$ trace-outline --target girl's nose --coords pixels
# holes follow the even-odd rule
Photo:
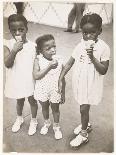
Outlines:
[[[55,48],[53,46],[51,49],[52,54],[55,54],[56,52]]]
[[[17,29],[16,34],[17,35],[21,34],[20,33]]]
[[[87,37],[90,38],[91,34],[87,34]]]

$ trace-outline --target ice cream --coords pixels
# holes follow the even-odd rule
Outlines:
[[[89,41],[84,41],[85,47],[87,49],[91,48],[89,47],[94,47],[95,41],[91,40],[87,40]]]
[[[22,37],[20,36],[15,36],[16,41],[18,42],[22,41]]]
[[[91,40],[86,41],[82,39],[81,41],[82,41],[84,49],[82,53],[82,60],[80,61],[84,61],[82,62],[89,64],[91,63],[91,61],[88,55],[87,54],[87,49],[90,49],[90,47],[94,47],[95,43],[95,41]]]

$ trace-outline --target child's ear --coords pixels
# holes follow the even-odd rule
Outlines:
[[[100,35],[102,32],[102,28],[100,28],[99,33]]]
[[[37,46],[35,47],[36,53],[38,56],[40,53]]]

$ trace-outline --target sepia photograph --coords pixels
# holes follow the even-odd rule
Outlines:
[[[3,9],[3,135],[2,141],[3,145],[2,150],[3,153],[10,153],[14,152],[21,153],[114,153],[115,149],[114,148],[114,100],[114,5],[113,1],[99,1],[69,0],[53,0],[15,1],[2,1]]]

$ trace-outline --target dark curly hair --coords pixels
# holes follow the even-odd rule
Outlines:
[[[54,40],[54,39],[53,35],[49,34],[44,34],[46,35],[43,35],[37,38],[36,41],[37,46],[37,50],[36,51],[38,56],[41,52],[43,47],[43,45],[44,43],[50,40]]]
[[[102,25],[102,19],[98,14],[94,13],[92,14],[87,14],[83,16],[81,20],[80,26],[81,30],[85,24],[88,23],[92,23],[97,29],[101,29]]]
[[[8,25],[10,30],[10,23],[13,22],[22,21],[27,29],[27,25],[28,21],[27,20],[23,15],[19,14],[13,14],[9,16],[8,19]]]

